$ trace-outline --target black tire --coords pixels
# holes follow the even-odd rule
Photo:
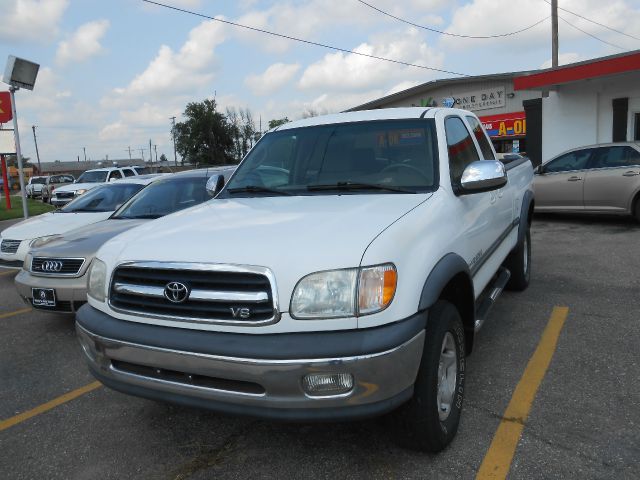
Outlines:
[[[639,195],[634,204],[633,213],[633,215],[636,221],[639,222],[640,222],[640,197]]]
[[[531,271],[531,239],[530,230],[528,227],[522,241],[519,242],[515,249],[509,255],[503,265],[510,271],[511,275],[508,282],[505,287],[507,290],[516,291],[524,291],[528,286],[530,281]]]
[[[455,437],[459,424],[464,394],[465,372],[465,350],[464,329],[459,312],[450,302],[438,301],[429,311],[429,316],[425,333],[425,344],[412,398],[395,412],[391,418],[395,437],[402,446],[418,451],[435,453],[444,449]],[[456,376],[452,381],[454,388],[449,390],[452,394],[449,411],[442,409],[438,401],[438,392],[441,354],[444,350],[454,355]],[[449,343],[452,337],[455,350],[445,349],[445,338],[448,334]]]

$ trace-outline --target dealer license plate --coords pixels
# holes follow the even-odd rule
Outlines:
[[[55,289],[32,288],[33,305],[35,306],[56,307]]]

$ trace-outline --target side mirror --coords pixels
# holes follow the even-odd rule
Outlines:
[[[460,189],[459,194],[470,194],[490,191],[499,189],[507,184],[507,176],[504,165],[501,161],[489,160],[476,161],[468,165],[463,172],[461,179]]]
[[[544,170],[542,165],[538,165],[534,170],[534,174],[540,175],[544,174]]]
[[[221,191],[224,186],[225,182],[223,175],[213,175],[207,180],[206,185],[206,190],[208,194],[212,197],[214,197]]]

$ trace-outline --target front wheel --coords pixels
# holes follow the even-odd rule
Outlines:
[[[511,275],[505,289],[513,291],[524,291],[528,286],[530,281],[531,265],[531,241],[530,228],[527,228],[524,237],[510,254],[505,261],[504,266],[510,271]]]
[[[423,354],[415,385],[413,397],[395,413],[394,429],[398,440],[407,447],[416,450],[435,453],[444,449],[455,437],[460,419],[464,393],[465,367],[465,350],[464,329],[459,312],[450,302],[439,301],[429,310]]]
[[[633,211],[633,215],[636,221],[639,222],[640,222],[640,195],[635,202]]]

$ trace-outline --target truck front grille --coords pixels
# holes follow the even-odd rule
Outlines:
[[[36,257],[32,259],[31,267],[31,271],[36,274],[57,275],[69,276],[70,275],[76,275],[80,270],[84,262],[84,258],[58,258]]]
[[[3,253],[11,254],[15,254],[20,246],[21,242],[22,241],[18,240],[3,239],[0,245],[0,251]]]
[[[115,269],[110,288],[110,305],[118,311],[151,317],[198,323],[215,323],[247,325],[273,323],[278,320],[277,304],[274,300],[272,281],[264,269],[257,267],[245,267],[193,264],[173,264],[154,262],[142,262],[133,264],[123,265]]]

